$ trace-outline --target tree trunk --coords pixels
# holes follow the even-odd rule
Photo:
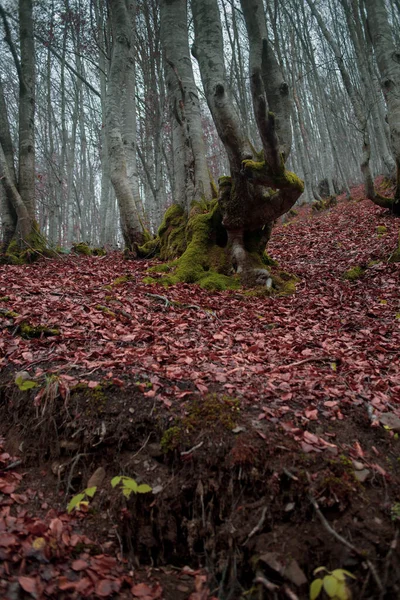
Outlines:
[[[107,141],[110,175],[117,199],[120,211],[121,228],[126,247],[132,249],[143,240],[143,228],[140,222],[136,205],[127,171],[127,160],[125,152],[122,130],[123,126],[123,118],[121,97],[126,89],[125,75],[130,63],[130,54],[133,41],[133,34],[129,14],[125,0],[113,0],[109,5],[113,34],[111,64],[110,68],[106,102]]]
[[[32,0],[20,0],[19,7],[20,40],[21,68],[19,107],[19,172],[18,187],[20,195],[27,209],[31,220],[35,221],[35,136],[34,125],[35,103],[35,58],[32,9]]]
[[[9,185],[16,186],[16,180],[13,151],[8,118],[2,83],[0,79],[0,145],[4,154],[4,164],[7,168],[9,180]],[[3,186],[0,182],[0,194],[2,222],[1,232],[2,246],[1,251],[5,252],[15,233],[17,225],[17,216],[12,201],[10,187],[7,191],[3,181]]]
[[[187,0],[162,0],[160,5],[161,11],[161,38],[163,47],[164,65],[173,132],[174,196],[174,201],[189,211],[192,200],[211,199],[211,188],[202,129],[199,97],[194,78],[189,47],[187,23]]]
[[[222,30],[217,0],[203,0],[203,2],[192,1],[195,36],[194,54],[199,63],[201,76],[208,104],[219,135],[227,151],[230,167],[230,176],[220,179],[219,204],[222,215],[222,223],[226,230],[234,267],[245,283],[270,285],[271,279],[263,261],[263,252],[271,232],[273,221],[290,209],[304,190],[303,182],[285,169],[285,161],[289,153],[291,140],[289,114],[288,86],[284,81],[277,61],[267,41],[263,8],[261,0],[242,0],[241,5],[245,17],[250,49],[250,79],[255,117],[263,147],[261,153],[254,152],[247,141],[232,101],[225,73]],[[267,110],[274,105],[274,112]]]
[[[390,131],[392,151],[396,162],[397,174],[397,185],[393,205],[393,210],[395,214],[400,215],[400,53],[394,42],[392,30],[389,21],[384,0],[365,0],[368,18],[368,26],[375,51],[377,63],[381,77],[381,84],[388,110],[388,120]]]

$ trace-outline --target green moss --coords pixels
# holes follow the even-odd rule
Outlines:
[[[101,247],[96,247],[92,248],[92,254],[95,256],[105,256],[107,253],[105,249]]]
[[[218,184],[220,188],[226,186],[231,186],[232,182],[232,178],[229,176],[221,176],[218,180]]]
[[[155,284],[159,283],[159,280],[152,277],[144,277],[142,280],[143,283],[146,284]]]
[[[177,426],[173,426],[165,431],[161,439],[160,445],[164,453],[171,452],[177,448],[181,440],[181,428]]]
[[[46,337],[51,336],[55,336],[60,335],[60,330],[56,328],[49,328],[43,325],[33,326],[24,321],[19,324],[19,329],[22,337],[29,339],[44,336]]]
[[[55,252],[48,248],[46,240],[42,234],[40,233],[39,226],[35,220],[32,224],[31,232],[26,240],[20,244],[18,242],[16,238],[13,238],[7,248],[5,255],[5,259],[11,264],[20,265],[32,262],[42,256],[51,257],[55,256]]]
[[[276,267],[278,266],[278,262],[274,259],[271,257],[264,251],[262,255],[262,261],[264,265],[272,267]]]
[[[56,328],[50,328],[46,326],[42,325],[34,326],[25,321],[21,321],[18,325],[18,329],[22,337],[29,339],[44,336],[53,336],[60,335],[60,330]],[[19,317],[20,315],[14,311],[11,310],[4,313],[5,317],[14,319]]]
[[[355,281],[361,278],[365,273],[365,269],[359,266],[355,266],[344,273],[344,279],[350,281]]]
[[[231,430],[236,426],[237,419],[240,412],[240,404],[239,400],[230,397],[226,395],[221,395],[215,394],[209,394],[203,398],[196,399],[191,405],[187,416],[181,421],[184,429],[197,431],[201,427],[210,430],[217,428],[221,428]]]
[[[163,273],[170,272],[172,267],[170,263],[166,263],[166,264],[155,265],[147,270],[148,273]]]
[[[80,243],[73,244],[72,247],[72,251],[78,254],[86,256],[91,256],[93,253],[91,249],[87,243],[83,242],[78,242]]]
[[[108,307],[98,304],[94,307],[98,310],[110,316],[114,317],[116,316],[114,312],[109,309]]]
[[[381,235],[386,234],[387,232],[387,227],[385,226],[377,226],[376,229],[377,233]]]
[[[195,204],[192,208],[186,229],[187,246],[185,251],[177,261],[174,273],[163,282],[170,284],[179,282],[192,283],[198,283],[208,289],[235,289],[238,285],[235,279],[227,277],[229,262],[227,254],[228,250],[217,246],[216,239],[218,228],[221,227],[222,217],[219,207],[218,202],[215,200],[205,205]],[[220,272],[225,270],[225,274]],[[218,274],[223,275],[218,278]]]
[[[397,249],[389,256],[388,262],[392,263],[396,263],[400,262],[400,235]]]
[[[116,278],[110,285],[114,287],[123,284],[124,284],[130,281],[134,281],[135,277],[131,274],[126,274],[126,275]]]
[[[158,236],[154,238],[147,241],[142,245],[138,247],[137,252],[138,250],[138,257],[143,258],[151,258],[159,253],[160,247],[160,239]]]
[[[9,296],[2,296],[4,297],[0,297],[0,302],[6,302],[10,299]]]
[[[241,285],[239,280],[233,277],[229,277],[215,272],[211,272],[199,281],[199,286],[204,289],[211,291],[221,291],[229,289],[239,289]]]

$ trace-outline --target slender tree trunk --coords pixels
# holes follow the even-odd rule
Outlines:
[[[0,142],[4,155],[4,163],[3,168],[7,167],[9,181],[9,185],[16,187],[16,180],[13,151],[8,118],[2,83],[0,79]],[[12,200],[10,186],[7,190],[5,185],[0,182],[0,196],[2,221],[1,232],[2,246],[1,251],[5,251],[12,239],[15,233],[17,224],[17,215]]]
[[[384,0],[365,0],[365,4],[367,9],[369,31],[371,35],[381,79],[381,85],[385,97],[388,110],[388,120],[390,131],[392,151],[395,158],[397,171],[397,184],[393,207],[393,211],[400,216],[400,53],[394,42],[392,30],[389,21]]]
[[[121,225],[124,241],[127,247],[133,249],[136,243],[141,243],[143,237],[143,228],[140,222],[136,205],[127,171],[127,163],[122,132],[123,122],[121,99],[126,89],[125,74],[129,64],[130,51],[133,43],[131,23],[125,0],[112,0],[109,4],[112,27],[112,53],[106,102],[107,144],[111,179],[119,205]]]
[[[201,116],[198,92],[195,84],[188,41],[187,16],[187,0],[161,0],[161,37],[163,48],[164,64],[170,109],[170,115],[173,126],[173,135],[174,153],[173,157],[175,186],[174,193],[175,201],[189,211],[192,200],[198,200],[202,197],[211,199],[211,189],[201,122]]]
[[[18,187],[20,195],[27,208],[31,220],[35,221],[35,135],[34,126],[35,104],[35,60],[34,37],[32,10],[32,0],[20,0],[19,5],[21,72],[19,106],[19,170]]]

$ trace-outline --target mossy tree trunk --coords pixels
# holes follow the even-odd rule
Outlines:
[[[268,41],[262,0],[241,0],[241,6],[245,17],[250,49],[250,74],[254,113],[262,144],[262,150],[258,154],[247,142],[232,100],[225,73],[222,30],[217,0],[204,0],[200,2],[192,1],[195,36],[193,52],[199,63],[201,76],[208,104],[219,135],[227,151],[230,167],[230,176],[221,179],[218,200],[234,268],[244,282],[252,284],[260,284],[270,281],[270,274],[263,260],[263,253],[271,232],[273,222],[291,208],[304,190],[303,182],[294,174],[286,170],[285,163],[290,152],[291,140],[290,116],[291,108],[288,86],[284,80],[278,63]]]

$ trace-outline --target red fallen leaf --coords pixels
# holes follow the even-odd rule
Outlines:
[[[136,597],[143,598],[147,596],[151,597],[152,591],[150,587],[147,584],[143,583],[138,583],[140,584],[133,585],[131,589],[132,594]]]
[[[74,561],[73,561],[71,565],[71,568],[75,571],[79,571],[84,570],[89,566],[88,562],[82,559],[78,559]]]
[[[88,388],[92,389],[96,388],[99,384],[99,382],[92,380],[88,382]]]
[[[7,453],[3,453],[1,454],[0,455],[0,462],[6,463],[4,462],[6,462],[11,458],[9,454]]]
[[[16,503],[20,504],[24,504],[28,502],[28,499],[26,495],[24,494],[10,494],[10,496]]]
[[[18,576],[18,581],[23,590],[33,595],[37,593],[36,580],[35,578],[24,576]]]
[[[112,380],[112,384],[117,386],[120,387],[124,387],[124,381],[118,378],[113,378]]]
[[[301,442],[301,445],[302,449],[305,453],[316,452],[321,452],[321,450],[320,450],[314,446],[308,444],[304,442]]]
[[[6,533],[2,533],[0,537],[0,546],[3,547],[7,548],[7,547],[16,545],[18,543],[18,539],[15,535]]]
[[[203,393],[207,393],[208,391],[208,387],[205,385],[199,382],[196,382],[195,384],[198,390]]]
[[[356,456],[360,457],[364,457],[365,455],[365,454],[359,442],[356,440],[353,446],[354,450],[355,450]]]
[[[371,465],[372,468],[384,477],[388,477],[388,475],[386,471],[379,465],[375,463]]]
[[[89,594],[89,590],[93,590],[93,585],[89,578],[83,577],[83,578],[79,580],[76,586],[76,591],[80,593],[84,593],[86,598]]]
[[[104,579],[98,581],[95,587],[95,593],[99,596],[103,598],[107,598],[114,593],[119,591],[121,584],[120,580],[112,580]]]
[[[62,521],[58,518],[56,518],[51,520],[49,527],[50,531],[59,539],[61,536],[63,529],[63,525]]]
[[[308,419],[313,420],[318,420],[318,410],[316,409],[308,410],[307,408],[305,411],[305,415]]]
[[[320,442],[319,437],[314,434],[310,432],[306,431],[305,431],[303,435],[304,438],[307,443],[318,445]]]
[[[0,482],[0,492],[4,494],[10,495],[11,494],[15,491],[17,486],[13,484],[10,484],[6,482]]]
[[[72,534],[70,540],[70,544],[73,548],[74,547],[79,543],[82,541],[82,537],[77,534]]]
[[[58,578],[58,589],[62,591],[75,591],[78,582],[70,581],[64,576],[62,576]]]

